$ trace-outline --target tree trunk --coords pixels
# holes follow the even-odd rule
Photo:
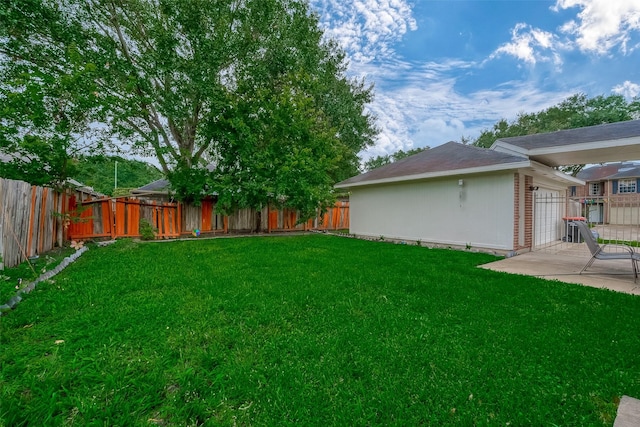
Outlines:
[[[256,221],[256,227],[255,232],[257,233],[261,232],[261,210],[257,210]]]

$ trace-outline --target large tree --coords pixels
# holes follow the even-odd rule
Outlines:
[[[58,11],[42,8],[36,1],[6,1],[0,9],[0,111],[0,153],[4,153],[5,162],[0,165],[0,177],[22,179],[37,185],[62,186],[73,171],[72,156],[84,147],[87,141],[81,139],[80,134],[89,134],[92,112],[96,106],[96,87],[93,81],[96,66],[83,60],[73,40],[79,37],[79,28],[68,25],[62,25]],[[35,29],[52,35],[52,40],[45,42],[35,33]]]
[[[29,84],[46,86],[46,82],[30,77],[37,73],[56,83],[68,75],[79,75],[82,90],[71,92],[71,104],[79,106],[84,95],[93,103],[83,102],[85,116],[104,135],[103,143],[125,144],[136,153],[155,156],[182,199],[197,199],[207,192],[217,191],[223,208],[260,207],[268,203],[278,203],[310,212],[310,206],[327,203],[331,198],[331,183],[357,172],[358,152],[372,143],[376,130],[365,106],[372,98],[372,88],[346,76],[344,56],[335,44],[324,39],[316,17],[301,0],[10,0],[0,16],[0,51],[4,56],[3,66],[7,76],[28,76]],[[7,78],[1,84],[11,93],[22,93],[26,83]],[[86,137],[87,120],[84,129],[74,128],[75,133]],[[205,166],[215,165],[213,176]]]

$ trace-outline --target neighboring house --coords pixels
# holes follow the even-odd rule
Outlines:
[[[350,232],[356,235],[406,240],[418,240],[435,244],[490,249],[507,252],[530,250],[534,247],[562,237],[563,218],[566,214],[565,205],[559,202],[569,187],[586,185],[584,181],[560,172],[554,168],[562,165],[640,159],[640,120],[498,140],[489,150],[451,142],[338,183],[335,188],[350,191]],[[554,202],[548,204],[534,203],[538,198],[546,197]],[[551,228],[543,232],[539,228],[550,224]]]
[[[640,163],[634,162],[619,162],[588,167],[579,172],[576,177],[586,182],[584,186],[574,186],[569,189],[569,195],[579,200],[584,207],[583,214],[590,222],[599,223],[624,224],[629,222],[629,216],[632,215],[633,207],[640,206]]]
[[[138,188],[130,191],[131,195],[136,197],[153,200],[166,201],[174,201],[174,195],[169,180],[165,178],[154,181]],[[210,163],[205,168],[211,173],[216,167],[214,163]],[[218,196],[215,192],[207,196]]]
[[[131,195],[136,197],[152,199],[159,200],[170,200],[172,199],[170,182],[166,179],[159,179],[138,188],[130,191]]]

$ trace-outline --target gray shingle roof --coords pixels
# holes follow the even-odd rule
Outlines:
[[[584,169],[575,176],[587,182],[599,181],[615,179],[640,177],[640,164],[631,162],[621,162],[619,163],[615,163],[589,167]]]
[[[136,192],[153,191],[168,191],[170,188],[170,182],[166,179],[160,179],[155,181],[154,181],[136,189]]]
[[[502,138],[497,140],[511,145],[525,149],[530,150],[548,147],[552,147],[610,140],[637,137],[640,133],[640,120],[619,122],[553,132],[506,138]]]
[[[442,145],[419,153],[346,180],[335,185],[339,187],[346,187],[365,183],[371,181],[376,181],[402,177],[408,177],[430,173],[445,172],[455,173],[455,171],[516,163],[528,162],[528,158],[454,142],[449,142]]]

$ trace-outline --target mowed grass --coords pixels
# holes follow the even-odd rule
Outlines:
[[[621,395],[640,396],[640,297],[479,269],[475,266],[496,259],[491,255],[358,240],[322,235],[278,237],[258,237],[138,244],[128,241],[89,251],[55,278],[55,283],[43,283],[12,312],[0,318],[0,425],[108,425],[112,426],[267,425],[612,425]]]

